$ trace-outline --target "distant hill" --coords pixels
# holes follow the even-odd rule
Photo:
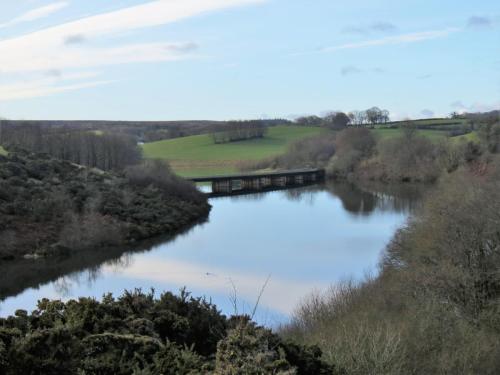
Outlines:
[[[205,134],[209,133],[216,129],[220,130],[232,123],[228,121],[197,120],[175,121],[115,121],[93,120],[1,120],[3,126],[21,126],[38,127],[44,129],[58,130],[63,129],[70,131],[76,130],[87,131],[119,132],[136,137],[140,141],[144,142],[175,138],[192,135]],[[291,123],[287,120],[275,119],[269,120],[259,120],[267,126],[273,126]]]

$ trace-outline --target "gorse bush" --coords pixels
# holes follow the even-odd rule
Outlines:
[[[154,236],[173,234],[206,217],[210,209],[205,196],[191,184],[175,176],[166,164],[152,161],[129,169],[125,175],[91,169],[45,156],[23,153],[10,153],[8,157],[0,156],[0,237],[3,245],[0,249],[0,261],[29,256],[50,256],[69,253],[74,250],[82,250],[107,246],[124,245]]]
[[[235,317],[229,320],[219,312],[214,305],[202,298],[194,298],[184,290],[177,296],[167,292],[156,298],[153,292],[147,294],[137,289],[116,299],[109,295],[104,296],[101,302],[84,298],[67,302],[43,300],[39,302],[37,309],[30,314],[25,311],[17,311],[16,315],[0,320],[0,372],[7,375],[16,374],[107,374],[111,375],[156,374],[299,374],[309,375],[341,373],[320,359],[321,353],[318,349],[287,343],[269,330],[257,326],[246,317]]]
[[[158,160],[145,160],[140,164],[129,167],[125,169],[125,175],[132,186],[143,188],[150,186],[158,188],[167,195],[175,196],[183,199],[202,202],[204,199],[203,195],[193,188],[193,184],[175,175],[166,161]]]

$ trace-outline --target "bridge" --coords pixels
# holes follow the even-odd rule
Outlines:
[[[326,172],[322,169],[302,169],[298,170],[281,171],[264,173],[227,175],[205,177],[191,178],[189,180],[196,183],[210,182],[212,186],[212,191],[211,195],[222,195],[262,191],[279,189],[316,183],[324,180]]]

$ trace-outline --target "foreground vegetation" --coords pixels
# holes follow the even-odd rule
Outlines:
[[[178,297],[168,292],[156,298],[154,293],[127,292],[117,299],[108,294],[100,301],[84,298],[67,302],[42,300],[31,314],[19,309],[14,316],[0,320],[0,370],[2,374],[107,374],[111,375],[148,374],[284,374],[324,375],[344,373],[320,360],[321,353],[317,347],[305,347],[284,340],[269,330],[255,325],[248,317],[233,317],[228,319],[206,300],[193,298],[183,290]]]
[[[325,359],[345,369],[348,374],[497,374],[500,367],[500,276],[500,161],[496,155],[463,167],[456,172],[443,178],[437,190],[428,198],[424,208],[404,229],[400,230],[390,245],[382,263],[380,276],[358,284],[348,283],[335,287],[325,295],[314,295],[297,309],[292,323],[283,329],[283,336],[303,344],[318,344],[325,354]]]
[[[210,208],[205,197],[190,184],[172,174],[164,163],[152,161],[128,168],[121,174],[92,169],[42,155],[18,151],[0,158],[0,259],[7,260],[24,257],[54,256],[97,247],[116,246],[128,244],[157,235],[173,233],[185,228],[207,216]]]

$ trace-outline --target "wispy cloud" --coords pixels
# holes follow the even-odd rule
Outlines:
[[[84,35],[82,34],[77,34],[73,35],[70,35],[65,38],[64,43],[66,45],[71,45],[84,43],[86,39]]]
[[[389,22],[379,21],[367,26],[347,26],[341,31],[345,33],[356,34],[360,34],[365,35],[376,32],[380,32],[384,33],[393,32],[397,30],[397,26]]]
[[[387,22],[378,22],[371,25],[371,29],[375,31],[386,32],[391,32],[397,30],[397,28],[394,24]]]
[[[362,73],[363,71],[359,68],[355,66],[349,65],[351,66],[346,66],[341,68],[341,73],[343,76],[347,76],[349,75]]]
[[[377,39],[345,44],[321,48],[318,52],[332,52],[351,49],[356,49],[379,46],[414,43],[446,37],[461,30],[457,28],[447,28],[449,29],[420,32],[405,34]]]
[[[71,74],[47,76],[43,78],[34,79],[0,85],[0,101],[9,101],[34,98],[47,96],[65,92],[78,90],[100,86],[114,82],[110,80],[95,80],[99,73],[97,72],[76,72]],[[84,81],[89,79],[95,79],[93,80]]]
[[[478,16],[473,16],[468,19],[467,26],[470,28],[488,28],[492,26],[493,26],[493,21],[492,19],[488,17]]]
[[[43,74],[43,79],[22,80],[17,82],[0,85],[0,101],[38,97],[103,85],[112,82],[104,79],[94,80],[96,75],[77,71],[83,69],[123,64],[172,61],[195,57],[194,52],[200,47],[196,43],[189,41],[126,43],[117,43],[114,39],[112,45],[107,38],[118,35],[125,35],[134,30],[163,25],[210,12],[240,6],[265,2],[267,0],[156,0],[110,12],[87,17],[16,37],[0,41],[0,69],[3,74],[19,78],[22,75]],[[9,22],[10,25],[37,19],[50,14],[66,6],[68,2],[59,2],[29,12]],[[87,82],[67,82],[74,79],[85,80]],[[66,71],[73,71],[69,76]]]
[[[370,68],[361,68],[357,66],[351,65],[346,66],[342,67],[340,71],[342,76],[346,76],[360,74],[381,74],[386,73],[386,70],[380,67]]]
[[[3,72],[17,72],[83,67],[136,62],[159,61],[173,60],[193,50],[194,43],[150,43],[94,48],[81,43],[84,40],[100,38],[123,33],[133,30],[161,25],[170,23],[209,12],[247,4],[264,2],[265,0],[159,0],[85,18],[79,20],[52,27],[15,38],[0,41],[0,66]],[[75,44],[81,44],[76,48],[72,48]]]
[[[69,5],[69,3],[65,1],[60,1],[41,7],[33,9],[17,17],[6,23],[0,24],[0,28],[4,28],[16,25],[22,23],[30,22],[44,18],[49,16],[63,9]]]

